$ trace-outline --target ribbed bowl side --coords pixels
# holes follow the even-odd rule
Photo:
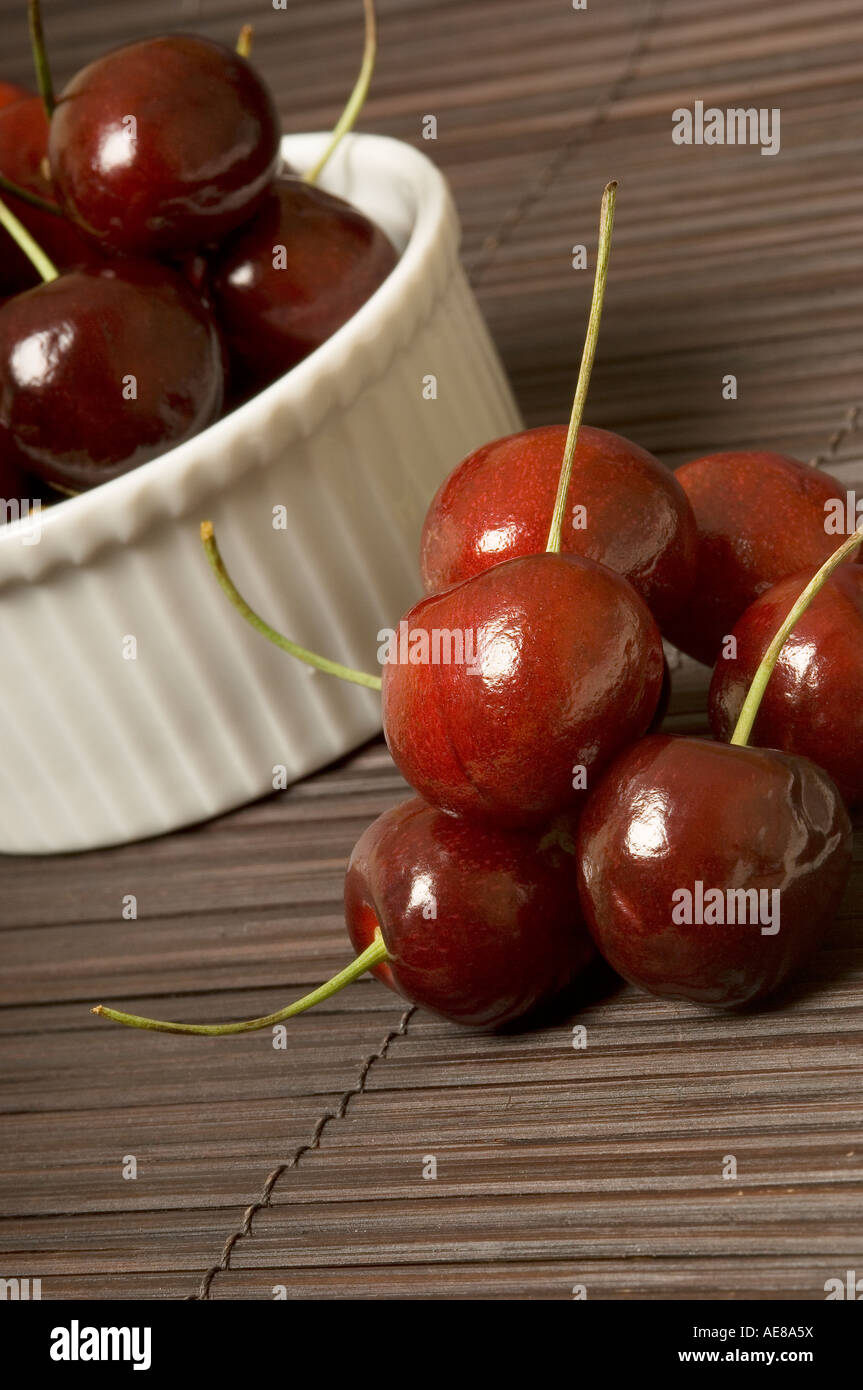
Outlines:
[[[230,809],[271,791],[275,768],[284,767],[289,782],[325,764],[372,736],[380,726],[379,696],[313,671],[272,647],[232,610],[208,569],[198,538],[199,521],[211,517],[230,571],[253,606],[292,638],[344,663],[375,671],[379,630],[395,626],[420,593],[416,552],[425,509],[442,477],[470,450],[521,425],[503,373],[462,271],[456,266],[424,323],[377,377],[342,409],[336,400],[321,426],[280,450],[278,392],[248,446],[255,458],[193,507],[175,495],[169,515],[126,546],[108,546],[81,565],[60,565],[37,584],[11,584],[0,603],[0,722],[4,731],[0,775],[0,850],[21,853],[68,851],[115,844],[170,831]],[[274,509],[284,508],[285,528],[274,527]],[[436,397],[427,400],[429,377],[436,378]]]

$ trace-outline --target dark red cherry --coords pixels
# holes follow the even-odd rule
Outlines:
[[[832,553],[836,538],[827,528],[829,504],[845,497],[845,489],[831,476],[786,456],[766,452],[748,451],[716,454],[684,464],[675,474],[692,504],[698,528],[697,580],[683,611],[669,623],[666,635],[685,652],[710,666],[716,661],[723,640],[750,603],[772,584],[807,567],[815,569]]]
[[[31,93],[26,89],[15,84],[2,81],[0,81],[0,109],[31,96]]]
[[[217,249],[211,259],[214,303],[229,346],[233,377],[240,390],[247,394],[260,390],[306,357],[354,315],[390,273],[398,257],[386,234],[361,212],[340,199],[297,179],[281,178],[270,191],[255,219]]]
[[[408,999],[461,1024],[498,1026],[529,1014],[570,987],[594,957],[593,947],[580,913],[575,868],[575,820],[571,816],[535,832],[482,827],[431,807],[417,797],[386,811],[362,835],[351,856],[345,880],[346,922],[356,951],[366,950],[379,928],[390,958],[372,972]]]
[[[656,708],[647,732],[652,733],[660,729],[668,712],[672,688],[670,669],[663,654],[663,672],[661,688]]]
[[[673,473],[644,449],[618,435],[583,425],[578,434],[562,535],[562,550],[602,562],[627,578],[644,599],[660,626],[685,602],[694,582],[697,544],[695,521],[687,497]],[[421,571],[426,592],[436,592],[514,556],[544,551],[567,437],[567,426],[543,426],[518,433],[482,446],[459,464],[442,484],[427,513],[421,541]]]
[[[201,37],[174,35],[127,44],[92,62],[75,76],[59,96],[51,124],[49,151],[51,170],[60,196],[69,211],[98,243],[132,255],[179,253],[220,238],[250,216],[278,170],[279,121],[271,95],[250,64],[231,49]]]
[[[26,490],[24,475],[16,465],[13,458],[7,455],[0,445],[0,526],[18,514],[14,512],[10,515],[7,504],[16,502],[20,505],[21,501],[30,494]]]
[[[20,187],[52,203],[56,202],[53,186],[46,172],[48,124],[41,98],[25,94],[21,99],[0,109],[0,173]],[[0,190],[5,203],[24,225],[59,269],[92,263],[95,258],[93,247],[67,217],[54,215]],[[18,293],[39,283],[39,277],[32,264],[4,230],[0,229],[0,294]]]
[[[622,976],[654,994],[728,1008],[759,1000],[774,990],[812,953],[838,907],[848,882],[851,860],[851,826],[839,793],[827,774],[805,759],[772,750],[716,744],[691,738],[653,735],[624,752],[606,774],[588,804],[580,825],[578,844],[581,894],[586,919],[600,952]]]
[[[115,267],[69,272],[8,302],[0,312],[0,451],[11,451],[42,480],[79,492],[127,471],[191,437],[218,417],[223,397],[224,371],[220,338],[211,316],[182,277],[154,262],[123,262]]]
[[[617,752],[646,731],[656,710],[663,680],[664,660],[659,631],[646,605],[626,580],[604,566],[582,557],[547,553],[509,560],[417,604],[401,622],[397,639],[383,650],[382,696],[384,729],[391,753],[402,774],[426,800],[447,810],[505,824],[537,824],[582,803],[603,768]]]
[[[863,803],[863,568],[847,564],[836,570],[796,623],[784,645],[763,696],[751,736],[753,742],[808,758],[829,773],[849,805]],[[710,688],[709,707],[711,727],[718,738],[726,739],[733,729],[751,681],[776,632],[812,576],[810,570],[784,580],[766,591],[746,610],[733,629],[737,655],[718,658]]]
[[[363,833],[351,856],[344,881],[347,928],[358,954],[353,963],[318,989],[273,1014],[234,1024],[184,1024],[152,1019],[99,1006],[93,1012],[129,1026],[158,1031],[220,1035],[268,1029],[322,1001],[370,970],[406,998],[461,1024],[495,1028],[534,1013],[576,984],[596,955],[581,914],[575,868],[575,817],[568,816],[530,832],[479,826],[437,810],[416,797],[385,812]]]

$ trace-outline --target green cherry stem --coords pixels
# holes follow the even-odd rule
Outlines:
[[[204,520],[200,528],[200,534],[207,558],[218,581],[231,603],[252,627],[275,645],[297,659],[325,673],[370,689],[381,690],[381,677],[350,668],[330,660],[299,645],[278,632],[253,610],[238,591],[226,568],[217,544],[212,523]]]
[[[43,212],[59,217],[64,217],[63,210],[56,204],[27,189],[21,187],[0,173],[0,192],[13,196]]]
[[[606,285],[618,184],[615,179],[605,187],[602,198],[596,268],[589,319],[569,425],[553,514],[546,548],[547,552],[560,553],[562,529],[572,471],[574,454],[584,409],[597,345]]]
[[[379,929],[377,929],[372,944],[344,969],[318,988],[282,1009],[269,1015],[240,1022],[216,1025],[202,1025],[168,1022],[126,1013],[99,1005],[91,1009],[92,1013],[129,1027],[153,1031],[210,1036],[219,1036],[257,1031],[280,1023],[311,1008],[335,994],[362,975],[389,958]]]
[[[59,271],[24,226],[7,205],[0,198],[0,224],[6,229],[46,283],[58,278]]]
[[[38,86],[48,120],[50,121],[55,106],[53,84],[47,54],[42,23],[40,0],[28,0],[28,12],[30,33],[34,64]]]
[[[236,44],[236,53],[245,59],[249,59],[252,51],[254,31],[252,24],[245,24],[241,27]]]
[[[367,96],[376,60],[377,42],[376,20],[373,0],[363,0],[365,16],[365,37],[362,63],[356,83],[342,114],[335,127],[328,145],[314,166],[303,175],[303,181],[314,185],[345,134],[351,130],[359,115]]]
[[[833,573],[863,542],[863,525],[860,526],[825,562],[805,587],[771,642],[757,669],[743,704],[730,741],[731,745],[746,746],[752,731],[764,693],[781,651],[789,635],[814,598]]]

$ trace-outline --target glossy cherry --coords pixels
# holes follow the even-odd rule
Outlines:
[[[31,93],[27,89],[12,83],[0,81],[0,109],[31,96]]]
[[[835,914],[847,884],[851,859],[851,826],[839,793],[827,774],[807,760],[771,750],[715,744],[693,738],[653,735],[620,755],[588,803],[579,831],[579,873],[584,913],[600,952],[621,976],[655,994],[728,1009],[759,1000],[777,988],[814,949]],[[743,898],[735,897],[732,923],[727,891],[779,890],[779,931],[764,927],[775,899],[767,898],[765,915],[754,923],[742,910]],[[699,884],[704,895],[718,891],[724,898],[698,913]],[[692,896],[691,922],[687,924],[683,889]]]
[[[833,574],[798,621],[784,645],[762,699],[752,732],[752,742],[809,758],[830,774],[849,806],[863,803],[863,569],[858,565],[845,565]],[[711,726],[717,738],[727,738],[736,723],[746,692],[778,626],[813,575],[808,571],[785,579],[765,592],[746,610],[733,629],[737,654],[718,658],[710,688],[709,711]]]
[[[214,306],[227,338],[234,379],[242,394],[260,390],[302,360],[352,317],[387,277],[398,259],[394,247],[381,229],[352,205],[296,178],[280,178],[268,194],[254,220],[217,248],[210,258]]]
[[[62,202],[90,236],[105,246],[133,255],[180,253],[218,239],[251,216],[277,171],[279,156],[279,121],[272,97],[252,66],[232,49],[200,37],[173,35],[128,44],[92,62],[75,76],[59,96],[51,123],[49,151],[51,170]]]
[[[512,825],[537,823],[582,803],[604,766],[625,746],[645,733],[656,711],[663,682],[664,660],[659,629],[643,601],[626,580],[602,565],[578,556],[547,553],[508,560],[414,606],[398,629],[409,637],[406,661],[393,643],[382,669],[383,727],[392,756],[403,775],[425,799],[447,810]],[[464,651],[476,660],[434,664],[435,634],[461,633]],[[432,658],[421,664],[421,658],[424,643]]]
[[[845,489],[831,476],[786,456],[766,452],[746,451],[715,454],[683,465],[675,474],[691,502],[698,529],[698,555],[696,583],[683,610],[669,622],[666,635],[686,653],[711,666],[717,658],[723,640],[750,603],[772,584],[807,567],[817,568],[834,549],[835,537],[828,533],[826,506],[845,496]]]
[[[661,626],[685,603],[695,579],[697,537],[695,520],[687,498],[674,474],[643,448],[609,431],[582,426],[578,433],[562,537],[562,551],[601,561],[628,579],[643,598]],[[436,592],[512,557],[544,550],[567,436],[567,426],[543,426],[518,433],[482,446],[457,466],[440,487],[427,513],[421,541],[421,571],[426,592]]]
[[[368,949],[379,929],[389,958],[374,968],[375,976],[410,1000],[464,1025],[497,1026],[529,1014],[570,987],[594,957],[593,946],[581,917],[575,871],[575,820],[572,816],[530,833],[480,826],[433,808],[417,797],[385,812],[362,835],[351,856],[345,880],[346,922],[356,951]]]
[[[0,173],[17,186],[56,206],[53,184],[46,174],[45,162],[49,127],[41,98],[24,94],[23,98],[0,109]],[[65,268],[93,263],[98,256],[93,247],[67,217],[55,215],[12,195],[4,194],[4,200],[56,265]],[[28,259],[4,232],[0,231],[0,294],[16,293],[38,284],[39,277]]]
[[[746,746],[783,648],[825,586],[859,552],[863,538],[862,526],[833,551],[785,612],[760,659],[728,745],[656,735],[624,753],[609,771],[590,802],[579,829],[579,866],[583,908],[600,950],[621,974],[652,992],[732,1008],[760,999],[778,987],[814,947],[837,909],[847,885],[851,862],[851,825],[836,785],[822,768],[795,754]]]
[[[575,870],[575,819],[569,816],[531,833],[476,826],[428,806],[418,797],[387,810],[363,833],[351,856],[345,878],[346,922],[358,956],[355,963],[319,989],[277,1013],[243,1023],[220,1025],[185,1025],[147,1019],[99,1007],[94,1012],[129,1025],[159,1031],[213,1034],[246,1032],[275,1025],[325,999],[368,970],[413,1003],[423,1005],[458,1023],[493,1028],[527,1016],[573,986],[596,956],[581,914]]]
[[[220,339],[212,318],[182,277],[154,262],[125,262],[112,268],[69,272],[9,301],[0,312],[0,448],[45,481],[76,492],[119,475],[191,437],[218,417],[223,399],[224,369]]]
[[[27,495],[24,476],[10,456],[4,456],[0,447],[0,525],[4,524],[9,518],[6,504],[13,501],[20,502]]]

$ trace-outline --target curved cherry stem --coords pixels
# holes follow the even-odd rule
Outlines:
[[[764,693],[782,649],[789,635],[814,598],[833,573],[863,542],[863,526],[861,526],[830,556],[805,587],[771,642],[755,673],[730,740],[731,745],[746,746],[752,731]]]
[[[12,237],[46,283],[58,278],[59,271],[20,221],[0,198],[0,223]]]
[[[370,689],[380,690],[382,685],[380,677],[348,667],[328,659],[297,644],[270,626],[246,601],[238,591],[226,568],[217,544],[212,523],[204,520],[200,528],[200,534],[209,563],[223,590],[232,604],[250,625],[275,645],[297,659],[325,673]]]
[[[42,211],[61,218],[64,216],[63,210],[55,203],[19,186],[0,173],[0,192],[13,196],[26,203]]]
[[[321,157],[303,176],[303,181],[314,185],[342,139],[353,127],[365,102],[374,70],[377,47],[377,27],[373,0],[364,0],[365,24],[365,37],[362,63],[356,83],[347,103],[333,131],[330,141]]]
[[[236,53],[245,59],[249,59],[252,51],[254,32],[254,27],[250,24],[245,24],[241,27],[236,44]]]
[[[275,1013],[246,1021],[216,1025],[200,1025],[169,1022],[126,1013],[99,1005],[91,1009],[92,1013],[129,1027],[153,1031],[211,1036],[219,1036],[257,1031],[280,1023],[311,1008],[335,994],[361,976],[388,959],[388,953],[378,927],[371,945],[343,970],[315,990]]]
[[[28,15],[32,50],[38,86],[48,120],[52,117],[55,103],[53,85],[47,53],[42,22],[40,0],[28,0]]]
[[[618,184],[615,179],[605,187],[602,199],[597,257],[590,313],[566,441],[553,514],[546,548],[547,552],[560,553],[562,529],[572,471],[574,454],[586,400],[597,345],[606,285]]]

